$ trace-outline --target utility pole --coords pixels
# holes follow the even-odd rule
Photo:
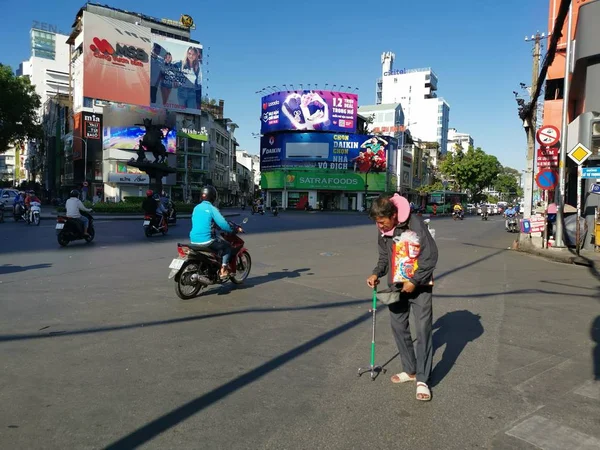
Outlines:
[[[568,127],[568,113],[570,82],[570,68],[572,48],[572,37],[573,3],[571,0],[569,8],[567,32],[567,42],[565,60],[565,72],[564,77],[563,100],[561,131],[560,147],[558,188],[555,194],[555,202],[557,206],[556,226],[555,237],[555,247],[565,247],[564,240],[564,224],[563,219],[565,196],[566,173],[565,172],[566,166]],[[577,177],[578,183],[580,185],[579,177]],[[577,217],[577,223],[579,223],[579,217]]]
[[[524,208],[524,218],[532,217],[533,190],[534,184],[535,156],[535,143],[537,127],[537,100],[532,106],[529,122],[523,124],[526,130],[527,136],[527,145],[528,145],[524,192],[525,201]],[[541,40],[544,36],[538,32],[530,38],[525,38],[526,42],[533,40],[534,42],[531,93],[536,92],[537,88],[539,73],[539,65],[541,53]]]

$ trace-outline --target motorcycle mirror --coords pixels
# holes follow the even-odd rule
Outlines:
[[[249,219],[247,217],[243,219],[242,224],[246,224],[247,223]]]

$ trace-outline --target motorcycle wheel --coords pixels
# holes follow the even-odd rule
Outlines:
[[[93,227],[91,225],[88,229],[88,234],[89,236],[85,238],[85,240],[87,243],[91,243],[93,240],[95,236],[95,231]]]
[[[40,215],[36,213],[35,215],[34,213],[33,221],[36,226],[39,226],[40,224]]]
[[[204,286],[203,284],[197,283],[192,286],[183,284],[183,281],[186,275],[189,275],[185,272],[191,267],[195,268],[191,271],[193,272],[198,269],[196,264],[187,264],[183,269],[180,275],[176,277],[175,284],[175,290],[176,294],[180,299],[184,300],[188,300],[193,298],[197,296]]]
[[[235,284],[242,284],[246,280],[250,273],[252,261],[250,256],[248,252],[243,252],[237,256],[236,270],[236,274],[229,279]]]
[[[69,240],[63,232],[62,232],[57,235],[57,240],[60,246],[65,247],[69,244],[70,241]]]
[[[145,226],[144,228],[144,232],[146,237],[149,238],[152,236],[151,227],[149,226]]]
[[[161,232],[163,236],[167,235],[168,231],[168,227],[167,229],[166,227],[162,229]]]

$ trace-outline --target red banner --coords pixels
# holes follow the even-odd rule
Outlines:
[[[557,148],[542,147],[537,149],[537,166],[538,170],[543,169],[557,169],[559,166],[559,149]]]

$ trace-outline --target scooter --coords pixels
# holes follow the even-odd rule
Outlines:
[[[58,216],[57,219],[56,230],[58,243],[63,247],[67,246],[70,242],[77,240],[84,240],[88,243],[92,242],[95,236],[95,231],[93,223],[94,221],[92,216],[88,213],[82,211],[81,214],[87,218],[89,222],[88,227],[88,236],[83,236],[83,225],[81,221],[77,219],[69,218],[65,216]]]
[[[264,215],[264,207],[262,204],[252,208],[252,215],[256,214],[254,213],[259,213],[262,215]]]
[[[29,216],[25,208],[22,204],[16,204],[14,208],[13,215],[14,221],[17,222],[22,219],[25,223],[29,223]]]
[[[221,237],[231,244],[235,252],[229,264],[229,270],[231,275],[224,279],[219,274],[223,259],[208,247],[190,244],[177,243],[178,258],[173,259],[169,267],[171,269],[168,279],[174,279],[175,285],[175,292],[180,299],[185,300],[193,298],[210,285],[223,284],[229,281],[235,284],[242,284],[249,275],[251,267],[251,258],[244,242],[237,233],[230,233],[222,232]],[[241,229],[240,225],[229,222],[234,230]],[[247,223],[248,219],[244,218],[243,224]]]
[[[454,220],[460,219],[461,220],[465,219],[464,218],[464,213],[461,209],[460,211],[453,211],[452,215]]]
[[[31,202],[30,207],[28,221],[28,223],[32,223],[38,226],[40,225],[41,215],[41,203],[37,202]]]
[[[153,235],[159,233],[166,235],[168,231],[168,220],[165,220],[165,217],[161,216],[157,216],[146,214],[144,218],[143,227],[145,236],[149,238]]]
[[[274,206],[276,207],[272,207],[272,212],[274,217],[276,217],[278,214],[278,207]]]
[[[508,217],[507,230],[508,232],[513,233],[517,232],[518,231],[518,227],[517,218],[513,216],[509,216],[511,217]]]
[[[488,220],[488,216],[489,212],[488,209],[484,209],[483,211],[482,209],[481,218],[483,222],[483,220],[487,221]]]

